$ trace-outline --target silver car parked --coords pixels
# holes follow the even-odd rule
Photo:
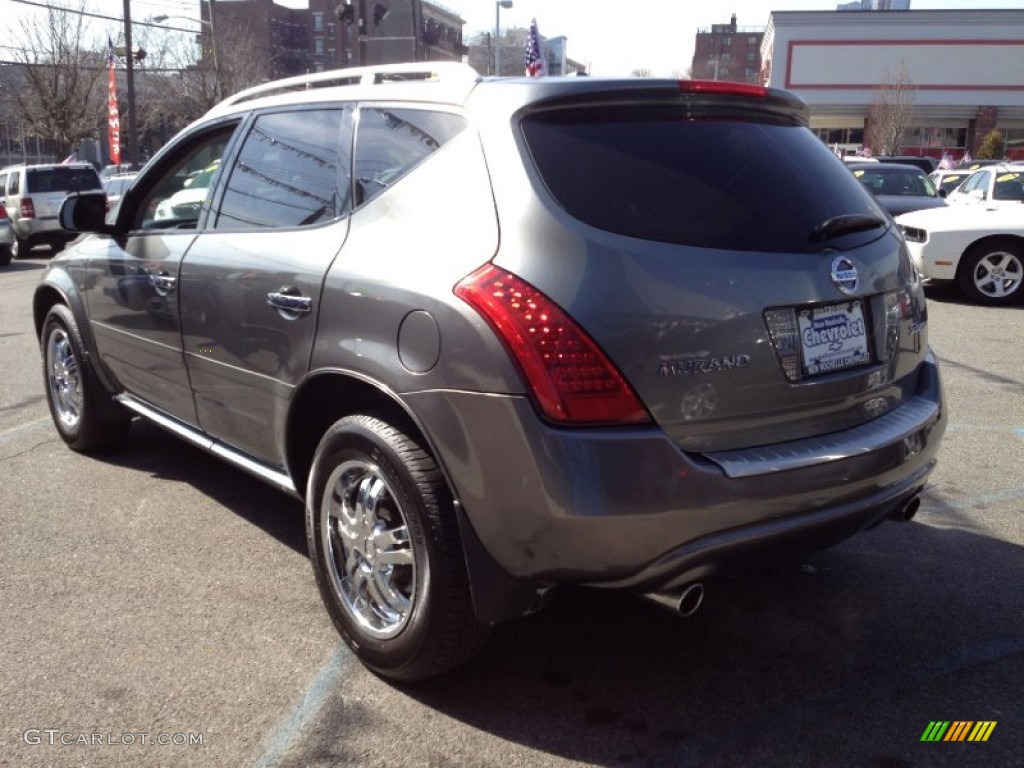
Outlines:
[[[342,636],[369,667],[396,680],[437,676],[473,655],[493,624],[538,610],[558,584],[629,590],[687,614],[698,608],[707,579],[757,560],[794,556],[831,545],[887,519],[909,520],[932,469],[947,420],[937,362],[928,345],[925,299],[899,230],[808,126],[808,107],[789,92],[724,82],[587,78],[485,79],[463,65],[425,63],[313,74],[252,88],[222,103],[167,144],[125,193],[114,224],[105,224],[103,195],[72,195],[60,213],[65,227],[93,233],[51,262],[33,298],[46,391],[58,434],[75,450],[96,451],[120,444],[133,416],[141,416],[305,501],[310,558],[324,603]],[[196,171],[213,168],[207,185],[186,204],[165,205]]]

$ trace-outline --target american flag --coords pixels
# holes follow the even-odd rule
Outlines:
[[[531,20],[526,46],[525,67],[525,74],[530,77],[539,77],[547,74],[547,65],[540,46],[540,36],[538,30],[536,19]]]

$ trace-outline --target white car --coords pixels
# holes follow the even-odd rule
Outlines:
[[[968,205],[988,208],[1007,207],[1020,207],[1024,202],[1024,165],[1000,165],[985,166],[973,172],[969,177],[948,193],[947,200],[951,205]]]
[[[945,208],[916,211],[895,217],[903,232],[913,263],[926,279],[938,281],[956,281],[963,293],[969,298],[983,304],[1000,305],[1021,301],[1024,297],[1024,205],[991,209],[981,206],[949,206]]]

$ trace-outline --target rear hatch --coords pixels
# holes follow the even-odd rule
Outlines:
[[[807,106],[788,93],[733,84],[661,83],[627,91],[590,92],[540,101],[520,113],[517,131],[531,182],[545,210],[517,249],[500,252],[495,263],[520,276],[560,305],[601,347],[639,397],[652,419],[686,450],[716,451],[767,444],[848,429],[890,410],[916,393],[918,367],[925,352],[923,299],[900,236],[889,219],[829,149],[806,128]]]
[[[86,190],[101,190],[102,186],[98,175],[94,169],[85,167],[56,166],[49,168],[30,168],[26,170],[26,196],[31,198],[36,218],[54,218],[58,216],[61,204],[70,193]]]

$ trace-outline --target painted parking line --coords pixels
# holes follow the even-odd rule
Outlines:
[[[38,431],[42,428],[53,423],[50,418],[44,418],[1,432],[0,433],[0,443],[11,441],[28,434]]]
[[[336,649],[328,659],[320,668],[308,687],[303,697],[283,721],[269,741],[267,750],[262,757],[253,764],[253,768],[273,768],[279,764],[291,746],[293,741],[305,724],[314,718],[329,697],[335,693],[342,680],[342,672],[355,658],[344,644],[339,643]]]
[[[984,494],[953,501],[942,498],[938,498],[927,491],[922,495],[933,502],[941,507],[936,512],[961,511],[989,504],[1000,504],[1006,502],[1024,499],[1024,487],[1020,487]],[[927,513],[927,509],[922,511]]]

